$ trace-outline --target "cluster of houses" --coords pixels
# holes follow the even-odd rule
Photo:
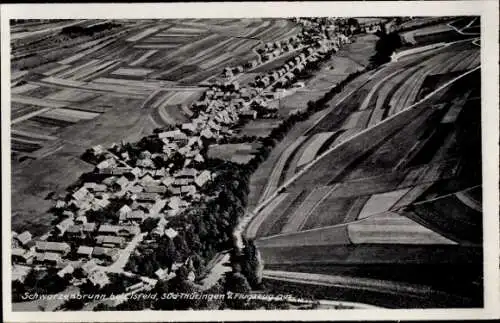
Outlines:
[[[132,156],[125,146],[116,144],[107,149],[99,145],[88,150],[89,160],[95,163],[95,172],[83,179],[81,185],[56,201],[55,208],[60,220],[49,235],[35,239],[28,231],[13,235],[12,246],[12,257],[16,274],[12,278],[21,281],[27,274],[27,267],[42,266],[59,268],[58,275],[64,277],[73,273],[76,268],[82,268],[87,280],[99,286],[104,286],[109,283],[105,268],[118,260],[129,243],[141,233],[140,226],[148,218],[158,219],[157,226],[148,234],[153,239],[166,235],[173,238],[178,233],[168,225],[168,219],[177,215],[195,201],[204,199],[203,189],[216,175],[204,166],[208,147],[222,139],[233,136],[235,126],[245,119],[255,119],[266,114],[272,107],[269,103],[278,96],[277,87],[287,86],[296,81],[295,74],[305,69],[308,65],[321,59],[330,51],[335,50],[349,39],[339,37],[328,40],[320,28],[317,35],[309,31],[308,37],[315,40],[310,46],[304,46],[304,51],[281,67],[265,75],[257,77],[253,83],[241,88],[237,81],[219,81],[211,85],[200,99],[192,104],[193,115],[189,122],[179,124],[167,131],[160,131],[149,137],[162,151],[153,153],[143,148],[138,155]],[[295,36],[285,41],[266,45],[266,55],[278,53],[302,46],[302,36]],[[242,73],[243,67],[225,69],[224,74]],[[182,155],[183,165],[174,165],[172,157]],[[161,160],[164,166],[158,167],[157,160]],[[72,279],[74,284],[80,284],[81,280]],[[162,272],[161,276],[169,275]]]

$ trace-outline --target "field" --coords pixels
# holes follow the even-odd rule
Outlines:
[[[274,128],[278,127],[281,122],[280,120],[270,119],[266,120],[265,118],[260,120],[252,120],[243,126],[243,127],[237,136],[243,137],[247,136],[263,138],[268,137],[268,136]]]
[[[210,158],[228,160],[237,163],[245,164],[252,158],[260,146],[259,143],[248,144],[250,143],[243,143],[241,144],[227,144],[217,145],[219,144],[209,146],[208,151],[208,157]]]

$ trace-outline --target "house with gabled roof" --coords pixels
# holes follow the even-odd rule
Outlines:
[[[165,177],[161,183],[166,187],[167,187],[167,188],[171,186],[175,180],[173,177],[169,176]]]
[[[129,213],[133,211],[132,210],[129,206],[125,204],[125,205],[122,206],[118,211],[118,215],[119,217],[124,216],[125,216]]]
[[[146,202],[153,202],[160,198],[160,195],[156,193],[140,192],[135,194],[132,197],[132,199],[139,201]]]
[[[197,190],[195,185],[188,185],[186,186],[182,186],[181,189],[181,194],[190,196],[191,195],[195,194]]]
[[[58,224],[57,223],[56,227],[61,235],[63,235],[68,228],[69,227],[73,225],[74,225],[74,221],[72,218],[68,218],[66,219],[65,219]]]
[[[117,179],[113,185],[113,188],[116,190],[123,190],[127,188],[130,184],[129,180],[124,176],[121,176],[121,177]]]
[[[171,194],[175,196],[177,196],[181,194],[181,191],[179,187],[176,187],[172,186],[168,188],[168,189],[170,193]]]
[[[84,257],[91,258],[93,251],[94,248],[90,246],[79,246],[79,247],[77,250],[77,255],[80,257]]]
[[[18,240],[19,241],[21,245],[25,246],[26,245],[32,240],[32,236],[30,232],[29,231],[25,231],[16,236],[16,240]]]
[[[196,177],[194,182],[195,182],[197,186],[201,188],[202,187],[209,181],[210,181],[212,176],[210,171],[206,170],[204,170]]]
[[[177,141],[180,140],[186,140],[188,139],[187,135],[180,130],[178,129],[175,130],[158,133],[158,137],[161,139],[166,138]]]
[[[161,194],[165,193],[167,189],[165,186],[155,185],[145,185],[144,188],[144,192],[151,193],[157,193]]]
[[[196,176],[198,172],[196,169],[192,168],[185,168],[175,173],[174,176],[176,178],[190,178],[194,179]]]
[[[167,200],[163,199],[161,200],[157,200],[154,204],[149,207],[148,212],[149,216],[157,216],[161,210],[165,207]]]
[[[57,266],[63,262],[60,253],[52,252],[43,252],[36,254],[36,255],[35,259],[37,263],[48,265]]]
[[[171,239],[175,238],[178,234],[178,232],[172,228],[169,228],[165,230],[165,235],[169,237]]]
[[[67,275],[71,275],[74,271],[74,267],[69,264],[57,272],[57,275],[62,278],[66,276]]]
[[[75,200],[80,201],[84,199],[89,195],[89,191],[84,187],[82,187],[80,188],[72,194],[72,196]]]
[[[36,251],[39,252],[51,252],[60,254],[65,255],[71,251],[71,248],[69,244],[64,242],[53,242],[41,241],[37,241],[35,245]]]
[[[139,227],[135,226],[115,225],[106,224],[102,224],[99,228],[98,230],[98,234],[103,235],[111,235],[127,237],[131,237],[139,233],[140,231]]]
[[[214,133],[210,130],[210,129],[206,128],[202,130],[200,134],[203,137],[207,139],[210,139],[215,137]]]
[[[125,215],[125,220],[131,221],[139,223],[142,223],[147,217],[143,210],[135,210]]]
[[[97,245],[108,248],[123,248],[125,245],[126,241],[124,237],[116,236],[97,236],[95,239]]]
[[[94,199],[92,202],[92,210],[94,210],[94,211],[102,209],[106,207],[110,204],[110,201],[107,199]]]

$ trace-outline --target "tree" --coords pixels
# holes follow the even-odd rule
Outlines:
[[[250,285],[255,288],[259,286],[261,282],[261,273],[262,267],[260,256],[256,247],[253,240],[244,241],[245,247],[244,245],[243,253],[240,259],[241,263],[241,271],[243,275],[247,278]]]
[[[141,232],[151,232],[157,225],[159,221],[159,218],[153,218],[149,217],[145,219],[140,225]]]
[[[169,301],[166,297],[162,297],[165,296],[169,291],[169,285],[168,281],[164,280],[159,280],[151,292],[159,296],[158,297],[157,299],[153,304],[153,309],[157,310],[161,310],[168,309],[170,300]]]
[[[226,304],[229,308],[236,309],[243,309],[248,305],[248,301],[243,298],[231,297],[233,293],[237,295],[243,295],[247,294],[252,290],[246,278],[239,271],[238,265],[235,265],[234,271],[228,275],[226,279],[224,288],[225,292],[228,296],[226,299]]]

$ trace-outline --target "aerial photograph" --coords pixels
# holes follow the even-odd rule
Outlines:
[[[481,124],[481,41],[479,16],[327,17],[147,19],[10,19],[10,109],[11,255],[11,300],[13,312],[96,311],[247,310],[276,309],[433,309],[484,308]]]

